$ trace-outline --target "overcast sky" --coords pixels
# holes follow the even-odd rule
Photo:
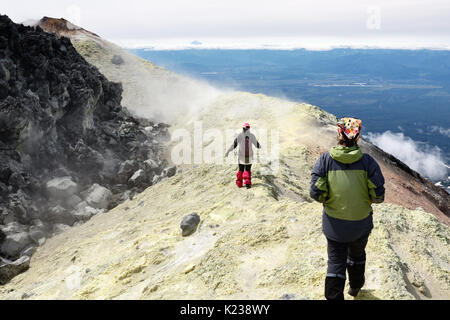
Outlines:
[[[311,1],[291,0],[164,0],[160,1],[152,0],[79,0],[37,1],[1,0],[0,10],[2,14],[7,14],[14,22],[22,22],[29,19],[38,19],[44,16],[63,17],[107,39],[124,43],[128,40],[136,42],[155,39],[166,40],[183,38],[188,39],[248,39],[253,38],[263,39],[296,38],[333,39],[336,43],[354,40],[371,42],[375,40],[379,43],[393,41],[392,39],[403,39],[409,43],[437,43],[450,48],[450,0],[357,0],[315,0]]]

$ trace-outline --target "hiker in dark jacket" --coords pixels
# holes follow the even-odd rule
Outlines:
[[[327,239],[328,265],[325,283],[325,296],[327,300],[344,299],[344,289],[347,269],[349,277],[349,294],[353,296],[357,295],[365,280],[364,276],[366,259],[365,249],[369,235],[373,227],[371,203],[380,203],[384,201],[384,178],[377,162],[369,154],[363,154],[357,143],[361,130],[361,120],[352,118],[342,118],[338,123],[338,145],[334,147],[328,152],[321,155],[313,168],[310,191],[310,196],[323,204],[322,225],[322,230]]]

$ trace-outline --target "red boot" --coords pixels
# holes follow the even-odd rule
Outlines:
[[[237,171],[236,176],[237,177],[236,182],[236,184],[240,189],[243,185],[243,172],[241,171]]]
[[[244,172],[242,176],[244,180],[244,184],[249,188],[251,187],[251,172],[249,171],[244,171]]]

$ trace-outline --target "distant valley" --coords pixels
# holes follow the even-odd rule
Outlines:
[[[388,130],[411,138],[420,150],[437,154],[447,166],[450,161],[450,52],[426,50],[338,49],[326,51],[291,50],[215,50],[211,49],[199,50],[194,49],[163,51],[135,48],[132,52],[170,70],[204,80],[218,87],[229,87],[235,89],[281,97],[294,101],[303,101],[316,105],[337,116],[351,115],[363,119],[364,133],[382,134]],[[448,174],[442,178],[444,185],[448,185]]]

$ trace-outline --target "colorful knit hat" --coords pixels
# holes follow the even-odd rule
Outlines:
[[[345,140],[343,134],[346,136],[348,140],[352,140],[359,137],[362,127],[362,121],[359,119],[347,117],[343,117],[345,118],[341,118],[337,124],[338,128],[338,136],[339,140]]]

